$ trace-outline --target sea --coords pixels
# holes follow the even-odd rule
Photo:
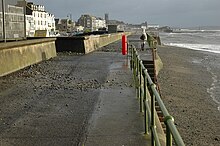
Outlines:
[[[170,33],[160,32],[160,36],[163,44],[166,45],[180,47],[184,49],[190,49],[200,51],[204,53],[206,57],[202,58],[196,58],[191,62],[199,64],[205,67],[207,70],[212,76],[212,83],[208,89],[207,90],[214,102],[219,106],[215,107],[220,111],[220,27],[199,27],[197,28],[181,28],[175,29]]]

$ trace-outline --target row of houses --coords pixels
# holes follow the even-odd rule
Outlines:
[[[46,36],[54,36],[55,34],[56,27],[55,26],[55,16],[46,11],[44,6],[40,5],[35,5],[34,3],[30,2],[29,1],[26,5],[26,33],[28,37],[33,37],[35,34],[37,30],[45,30],[46,34]]]
[[[47,32],[47,36],[53,36],[60,32],[69,32],[88,31],[97,31],[102,28],[106,28],[106,20],[102,19],[103,18],[93,16],[88,14],[83,15],[79,18],[77,22],[74,22],[71,18],[59,19],[55,19],[55,16],[45,11],[45,7],[41,5],[36,5],[31,2],[28,2],[26,6],[26,30],[27,36],[32,37],[35,33],[36,35],[36,30],[46,30]]]
[[[81,15],[77,22],[73,21],[72,20],[68,18],[69,19],[55,19],[56,25],[57,30],[60,32],[71,32],[86,31],[84,32],[93,31],[98,31],[100,29],[106,28],[106,20],[102,19],[103,18],[93,16],[88,14],[83,14],[85,15]]]
[[[104,30],[107,28],[107,22],[110,22],[107,14],[105,14],[105,19],[87,14],[81,15],[77,21],[73,21],[71,17],[63,19],[55,19],[55,16],[45,10],[45,6],[41,5],[34,4],[33,2],[29,2],[21,0],[14,0],[13,3],[7,3],[4,13],[4,19],[3,16],[3,11],[0,11],[0,38],[15,39],[29,37],[35,37],[38,32],[43,31],[46,37],[52,36],[56,36],[57,34],[62,32],[67,33],[83,31],[86,32]],[[4,25],[2,24],[4,20]]]

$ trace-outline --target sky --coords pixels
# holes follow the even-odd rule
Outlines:
[[[121,20],[127,23],[138,24],[146,21],[150,24],[159,24],[160,26],[183,27],[216,26],[220,26],[220,0],[26,0],[36,3],[34,4],[44,5],[47,11],[55,15],[56,18],[67,18],[67,15],[72,14],[72,19],[76,21],[83,14],[89,14],[100,17],[104,18],[104,14],[107,13],[109,14],[109,19]]]

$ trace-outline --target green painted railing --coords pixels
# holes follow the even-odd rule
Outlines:
[[[130,62],[131,68],[133,71],[135,86],[137,90],[137,97],[139,98],[140,104],[140,112],[144,112],[144,126],[145,134],[149,134],[150,131],[151,133],[151,145],[154,146],[159,146],[161,145],[159,137],[156,129],[155,118],[157,115],[155,107],[155,101],[157,101],[158,105],[159,105],[161,110],[164,117],[164,122],[166,126],[166,146],[172,146],[173,141],[177,146],[185,146],[185,145],[174,123],[174,118],[170,115],[165,106],[156,88],[156,86],[149,75],[147,70],[143,64],[141,59],[140,58],[136,49],[133,45],[129,46],[129,54],[131,58]]]

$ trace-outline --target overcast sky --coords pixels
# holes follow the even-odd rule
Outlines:
[[[47,11],[54,14],[58,18],[65,18],[70,13],[72,14],[72,18],[76,21],[80,16],[82,14],[91,14],[95,16],[104,17],[104,13],[109,13],[109,18],[112,19],[121,20],[127,23],[131,23],[136,24],[146,21],[151,24],[158,24],[161,26],[165,25],[179,27],[202,26],[220,26],[220,0],[26,0],[31,1],[37,4],[44,5]]]

